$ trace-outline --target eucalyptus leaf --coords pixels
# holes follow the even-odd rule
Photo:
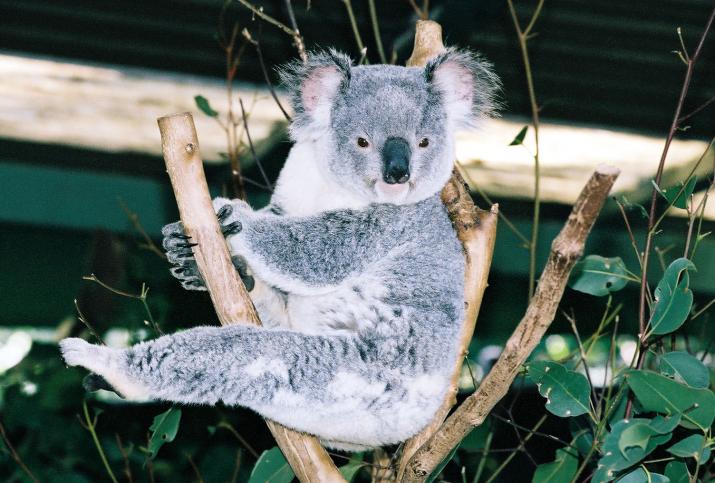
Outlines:
[[[605,438],[602,447],[602,456],[599,461],[591,481],[597,483],[610,482],[617,478],[619,472],[627,469],[639,463],[658,446],[671,440],[672,434],[655,434],[650,437],[644,447],[637,445],[627,447],[622,452],[619,447],[622,434],[632,426],[651,423],[651,420],[640,418],[634,418],[627,420],[623,419],[615,423]]]
[[[152,433],[148,442],[149,458],[151,459],[155,458],[160,448],[166,443],[172,442],[175,438],[178,431],[181,418],[181,409],[173,407],[168,410],[156,416],[153,420],[153,422],[149,429]]]
[[[548,361],[537,361],[528,364],[528,374],[537,386],[540,394],[547,399],[546,408],[555,415],[563,417],[572,417],[588,413],[590,404],[590,387],[587,379],[581,374],[568,370],[559,363]]]
[[[625,287],[628,281],[628,277],[627,270],[623,261],[618,257],[608,258],[597,255],[589,255],[575,264],[568,282],[569,287],[575,290],[595,296],[605,296],[612,292],[618,291]]]
[[[686,464],[680,461],[671,461],[666,465],[665,472],[665,476],[669,478],[670,483],[690,483],[690,475],[687,468]]]
[[[684,185],[681,183],[665,190],[658,189],[658,192],[667,200],[669,204],[676,208],[685,209],[687,208],[687,202],[694,191],[697,179],[694,175]]]
[[[556,451],[556,456],[553,462],[542,464],[537,467],[532,479],[532,483],[569,483],[575,474],[578,468],[578,458],[573,454],[573,450],[569,448],[567,449],[560,449]]]
[[[669,265],[655,290],[655,301],[650,320],[649,325],[652,334],[661,335],[670,333],[676,330],[684,323],[690,312],[693,301],[693,294],[689,287],[689,279],[688,270],[694,270],[695,266],[687,258],[680,258],[675,260]]]
[[[640,422],[642,423],[633,424],[626,428],[624,430],[621,434],[618,443],[619,449],[625,458],[627,449],[634,447],[639,447],[644,450],[645,450],[650,439],[654,435],[659,434],[646,422]]]
[[[655,473],[648,472],[641,467],[639,467],[628,473],[617,480],[618,483],[669,483],[669,479],[662,475]]]
[[[351,483],[362,469],[365,465],[365,463],[361,461],[349,461],[348,463],[340,467],[339,470],[345,480],[349,483]]]
[[[686,458],[694,458],[702,464],[709,460],[711,452],[710,448],[707,445],[705,438],[702,434],[697,434],[686,437],[668,448],[667,451],[677,457]]]
[[[522,145],[528,130],[528,125],[522,128],[515,137],[509,145],[509,146]]]
[[[715,394],[707,389],[695,389],[676,382],[666,377],[650,371],[636,370],[628,372],[626,379],[627,383],[635,395],[644,410],[669,415],[682,414],[681,425],[688,427],[697,427],[704,431],[710,427],[715,417]]]
[[[669,352],[663,355],[660,360],[660,370],[662,374],[669,376],[674,377],[676,381],[682,382],[691,387],[698,388],[708,388],[710,383],[710,376],[708,368],[697,358],[684,351]]]
[[[203,113],[210,117],[214,118],[218,116],[218,112],[213,109],[210,105],[209,101],[204,96],[198,95],[194,97],[194,99],[197,106]]]
[[[277,446],[272,449],[265,451],[261,454],[252,471],[248,483],[291,483],[295,476],[293,470],[287,462],[282,452]]]

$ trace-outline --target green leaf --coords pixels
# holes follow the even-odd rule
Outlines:
[[[695,426],[704,431],[710,427],[715,417],[715,394],[707,389],[695,389],[676,382],[664,376],[648,371],[638,370],[627,373],[626,380],[644,410],[665,414],[682,414],[682,420],[680,424],[689,427]]]
[[[666,190],[658,189],[656,190],[673,206],[682,209],[687,209],[687,202],[694,191],[697,180],[697,178],[693,176],[687,182],[685,186],[681,183]]]
[[[680,461],[672,461],[667,464],[665,471],[665,476],[669,478],[670,483],[690,483],[690,475],[687,468],[686,464]]]
[[[214,118],[218,116],[218,112],[213,109],[210,105],[209,101],[204,97],[200,95],[196,95],[194,99],[197,106],[203,113],[210,117],[214,117]]]
[[[679,414],[668,416],[657,416],[650,421],[650,426],[656,433],[660,434],[664,434],[671,433],[678,425],[681,421],[681,415]]]
[[[351,461],[346,464],[340,467],[339,470],[345,480],[349,483],[351,483],[362,469],[365,465],[365,463],[361,461]]]
[[[694,458],[702,464],[706,462],[710,457],[711,450],[707,445],[704,436],[701,434],[697,434],[686,437],[668,448],[667,451],[677,457],[686,458]]]
[[[652,435],[659,434],[646,421],[641,423],[633,424],[623,430],[618,441],[618,447],[624,457],[626,457],[626,450],[633,447],[639,447],[644,450],[645,450]]]
[[[630,446],[621,451],[619,444],[622,435],[630,426],[645,424],[650,424],[651,420],[639,418],[635,418],[627,420],[621,420],[615,423],[612,427],[611,432],[606,435],[602,447],[602,451],[603,457],[598,461],[597,468],[591,481],[600,483],[612,481],[617,477],[619,472],[635,465],[641,461],[658,446],[667,442],[672,436],[670,433],[666,434],[655,434],[650,437],[645,447],[637,446]]]
[[[628,281],[628,277],[626,268],[621,258],[617,257],[607,258],[597,255],[590,255],[575,264],[568,282],[569,287],[575,290],[595,296],[605,296],[612,292],[618,291],[625,287]]]
[[[293,471],[281,451],[277,446],[262,453],[252,470],[248,483],[291,483],[295,476]]]
[[[669,483],[669,479],[662,475],[654,473],[648,472],[641,467],[639,467],[628,473],[617,480],[618,483]]]
[[[593,444],[593,435],[589,420],[585,416],[578,418],[571,418],[569,421],[569,427],[572,438],[571,446],[577,449],[578,452],[583,456],[588,454]]]
[[[666,270],[663,277],[656,287],[655,294],[655,302],[649,323],[651,334],[661,335],[670,333],[676,330],[684,323],[690,312],[693,300],[693,294],[689,287],[689,279],[688,270],[694,270],[695,266],[687,258],[680,258],[673,261]]]
[[[674,377],[676,381],[682,382],[691,387],[698,388],[708,388],[710,383],[710,377],[708,368],[697,358],[684,351],[675,351],[664,354],[660,360],[660,372],[665,375]]]
[[[181,409],[174,407],[156,416],[153,420],[153,422],[149,429],[152,433],[148,443],[149,457],[151,459],[155,458],[160,448],[165,444],[173,441],[178,431],[181,417]]]
[[[590,399],[590,387],[587,379],[581,374],[568,370],[558,363],[549,361],[537,361],[529,364],[528,369],[529,376],[537,385],[540,394],[547,399],[546,408],[555,415],[563,417],[571,417],[581,415],[589,412]]]
[[[569,483],[577,471],[578,465],[578,459],[569,450],[563,449],[558,449],[554,462],[539,465],[536,470],[533,476],[532,483]]]
[[[348,483],[352,482],[366,464],[363,462],[364,456],[364,452],[358,452],[353,454],[347,464],[340,467],[339,470]]]
[[[518,133],[513,140],[509,145],[510,146],[520,145],[523,144],[523,141],[528,130],[528,125],[522,128]]]

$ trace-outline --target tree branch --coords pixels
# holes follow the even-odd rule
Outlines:
[[[191,114],[184,113],[158,118],[162,141],[162,149],[183,225],[187,234],[198,244],[194,249],[194,256],[222,326],[234,323],[260,325],[260,320],[247,292],[232,263],[227,246],[213,209],[200,155],[198,139]],[[332,461],[315,437],[293,431],[267,419],[267,424],[283,453],[301,482],[338,482],[344,480]]]
[[[466,311],[459,337],[460,350],[455,361],[451,383],[443,402],[430,424],[404,444],[398,464],[398,481],[404,476],[409,461],[418,449],[435,434],[455,403],[458,390],[458,381],[464,359],[474,332],[477,317],[487,282],[494,246],[498,216],[498,205],[492,205],[490,212],[476,208],[462,177],[455,167],[452,177],[441,193],[442,200],[447,209],[458,237],[463,245],[466,259],[464,293]],[[407,62],[407,66],[423,66],[431,58],[444,51],[441,26],[434,21],[417,21],[415,43],[412,55]]]
[[[504,350],[492,369],[474,393],[465,400],[426,443],[422,445],[408,463],[401,481],[423,481],[462,439],[475,427],[482,423],[499,400],[503,398],[522,365],[541,339],[553,320],[572,267],[582,254],[586,239],[596,219],[619,172],[615,167],[599,166],[581,192],[564,227],[553,243],[550,255],[534,295],[523,318],[506,344]]]

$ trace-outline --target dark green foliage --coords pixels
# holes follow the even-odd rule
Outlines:
[[[606,258],[596,255],[590,255],[575,264],[569,280],[569,287],[575,290],[595,296],[605,296],[613,292],[617,292],[625,287],[629,279],[628,272],[623,262],[620,257]]]

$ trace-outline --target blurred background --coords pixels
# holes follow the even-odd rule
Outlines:
[[[255,208],[267,203],[264,175],[274,181],[289,150],[285,117],[268,88],[288,107],[273,67],[297,56],[291,37],[239,4],[212,0],[77,1],[55,0],[0,0],[0,419],[5,445],[0,453],[0,479],[20,482],[28,478],[17,466],[11,445],[41,481],[101,481],[107,478],[82,415],[82,371],[65,369],[55,347],[59,337],[89,333],[79,314],[106,343],[120,345],[184,327],[217,323],[206,293],[186,292],[169,276],[167,263],[156,249],[162,226],[179,218],[164,167],[156,118],[174,112],[193,111],[212,194],[233,194],[229,150],[239,159],[248,196]],[[541,213],[536,267],[540,267],[575,198],[595,166],[605,162],[623,170],[613,194],[625,207],[635,240],[642,244],[652,184],[686,70],[676,52],[683,42],[692,52],[712,6],[712,0],[548,0],[529,40],[534,85],[540,109]],[[509,222],[501,221],[490,282],[470,355],[477,381],[521,317],[528,301],[529,256],[534,190],[532,129],[519,144],[509,146],[532,118],[520,48],[505,1],[429,1],[428,17],[442,23],[446,44],[475,48],[491,61],[503,82],[501,118],[488,121],[479,131],[459,133],[457,159],[480,207],[496,201]],[[185,408],[180,434],[154,460],[146,461],[147,432],[154,416],[168,409],[163,405],[126,405],[107,393],[89,397],[92,413],[104,408],[96,427],[110,462],[123,480],[192,481],[246,481],[258,454],[273,445],[262,421],[248,411],[225,408]],[[294,17],[308,48],[333,47],[375,64],[381,60],[367,1],[295,0]],[[694,203],[699,203],[712,181],[715,105],[709,105],[688,119],[671,146],[660,187],[677,186],[695,172]],[[386,60],[402,65],[410,54],[419,7],[406,0],[376,1],[382,50]],[[616,201],[607,202],[585,252],[621,257],[632,272],[639,269],[631,239]],[[689,213],[673,208],[665,218],[655,242],[653,280],[657,282],[665,265],[683,251]],[[683,110],[688,114],[715,96],[715,35],[707,39]],[[715,240],[704,237],[693,260],[698,269],[690,281],[700,308],[715,297]],[[575,312],[581,332],[590,333],[603,315],[605,300],[568,290],[561,309]],[[225,131],[211,114],[215,110],[222,119],[228,111],[227,58],[236,58],[231,107],[240,121],[239,97],[247,113],[232,150]],[[550,336],[539,350],[557,359],[576,347],[568,320],[560,312]],[[542,412],[542,401],[527,387],[510,408],[525,426]],[[709,309],[690,326],[690,343],[705,351],[714,332]],[[290,26],[291,20],[283,0],[254,0],[264,13]],[[638,304],[627,302],[620,313],[623,333],[636,334]],[[705,204],[701,233],[715,227],[715,203]],[[526,464],[550,452],[548,442],[520,457]],[[518,17],[526,23],[537,2],[518,1]],[[634,337],[621,339],[624,362],[631,362]],[[632,301],[639,288],[632,282],[616,298]],[[82,277],[92,274],[105,285],[137,297],[126,297]],[[498,437],[503,448],[515,445],[511,434]],[[593,357],[607,359],[607,343]],[[551,431],[560,432],[560,421],[551,422]]]

